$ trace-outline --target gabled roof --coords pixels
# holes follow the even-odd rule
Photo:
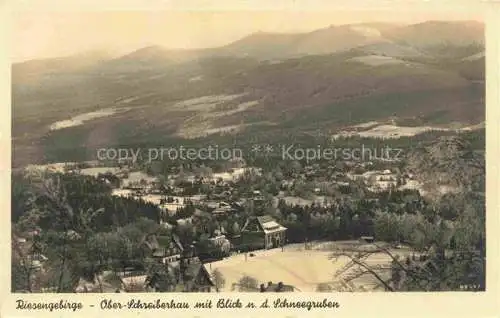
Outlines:
[[[138,276],[121,277],[121,281],[123,286],[126,290],[132,287],[141,289],[145,286],[147,278],[147,275],[136,275]]]
[[[160,247],[155,235],[153,234],[145,234],[143,238],[141,244],[142,245],[144,244],[149,250],[154,251],[158,249]]]
[[[232,208],[230,207],[219,207],[215,209],[212,212],[212,214],[223,214],[228,213],[232,211]]]
[[[262,216],[258,216],[257,219],[262,226],[263,223],[272,222],[270,221],[275,221],[274,218],[269,215],[266,215]]]
[[[163,256],[165,251],[172,248],[176,248],[180,250],[181,253],[184,250],[179,238],[174,234],[171,235],[171,239],[168,245],[166,246],[160,246],[160,245],[157,239],[156,235],[152,234],[148,235],[145,235],[143,239],[141,244],[144,244],[147,248],[153,252],[153,255],[158,256]]]
[[[260,225],[264,231],[266,233],[270,233],[279,231],[283,231],[287,229],[278,223],[276,221],[274,218],[268,215],[263,216],[257,217],[257,219]]]
[[[180,239],[177,235],[173,234],[172,235],[172,241],[175,245],[181,252],[184,251],[184,248],[181,243]]]
[[[201,263],[195,262],[197,263],[192,263],[187,266],[184,272],[185,276],[190,278],[193,279],[198,275],[202,265]]]
[[[275,219],[269,215],[264,215],[266,216],[260,216],[248,219],[245,224],[242,230],[242,232],[246,230],[249,224],[256,220],[259,225],[260,229],[265,233],[272,233],[281,231],[285,231],[287,228],[277,223]]]
[[[212,280],[210,275],[204,265],[200,262],[196,262],[189,264],[184,271],[184,277],[185,281],[188,285],[192,285],[196,281],[199,276],[200,275],[204,275],[207,279],[208,283],[212,286],[214,286],[214,284]]]
[[[94,281],[94,282],[86,280],[87,279],[81,278],[80,278],[78,282],[76,288],[75,286],[74,291],[78,293],[87,292],[100,292],[100,287],[98,282]],[[105,293],[113,293],[117,290],[117,286],[113,286],[113,285],[105,281],[101,282],[102,287],[102,291]]]

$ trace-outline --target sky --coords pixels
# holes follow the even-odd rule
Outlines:
[[[12,16],[12,44],[10,52],[13,62],[70,55],[92,50],[107,50],[117,54],[123,54],[148,45],[159,45],[169,48],[197,48],[221,46],[258,31],[283,33],[290,32],[305,32],[334,25],[368,22],[417,23],[429,20],[482,20],[481,11],[465,7],[452,10],[448,7],[428,9],[424,7],[417,9],[406,6],[398,9],[376,11],[347,8],[318,10],[244,10],[233,11],[225,10],[186,11],[180,10],[150,11],[80,11],[18,10]]]

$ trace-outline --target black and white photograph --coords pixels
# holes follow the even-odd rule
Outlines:
[[[412,10],[387,11],[342,9],[333,11],[233,10],[83,11],[24,11],[12,16],[11,90],[10,259],[11,293],[261,293],[418,292],[486,292],[486,45],[484,17],[476,11]]]

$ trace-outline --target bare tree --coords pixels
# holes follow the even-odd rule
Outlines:
[[[316,290],[318,292],[330,292],[334,291],[334,290],[333,286],[329,283],[321,283],[317,285]]]
[[[219,290],[223,288],[224,288],[226,282],[224,277],[220,270],[216,269],[212,272],[212,278],[214,282],[216,289],[217,292],[221,291]]]
[[[53,239],[57,240],[59,248],[60,268],[59,275],[57,279],[57,292],[61,292],[66,291],[67,287],[63,287],[64,283],[65,273],[70,270],[71,280],[78,281],[78,275],[85,271],[86,276],[91,276],[98,279],[99,270],[99,266],[83,266],[89,262],[81,262],[81,260],[73,260],[71,254],[71,248],[77,244],[81,243],[88,247],[87,244],[92,232],[93,224],[98,215],[105,211],[102,209],[84,209],[82,208],[74,209],[69,202],[66,190],[61,180],[61,176],[55,175],[38,183],[38,187],[37,196],[40,200],[40,209],[44,214],[49,215],[54,222],[55,236]],[[91,272],[88,273],[89,268]]]
[[[237,287],[239,291],[246,292],[255,292],[260,290],[258,286],[258,281],[254,278],[250,276],[246,275],[245,275],[237,282],[239,283],[233,283],[232,288],[234,291]]]
[[[333,253],[330,258],[335,261],[338,261],[340,257],[346,257],[350,260],[334,274],[334,278],[338,280],[343,287],[349,287],[355,290],[355,286],[351,284],[358,278],[365,275],[370,275],[382,286],[388,291],[395,291],[391,285],[389,280],[385,278],[383,272],[387,270],[381,266],[372,265],[367,262],[368,258],[376,253],[380,253],[383,249],[378,249],[376,250],[357,250],[359,251],[351,250],[338,250]]]
[[[33,248],[25,248],[18,242],[16,237],[12,237],[12,244],[11,242],[13,252],[12,259],[12,280],[16,282],[12,287],[14,289],[21,288],[18,286],[23,286],[22,290],[25,290],[29,292],[33,292],[33,287],[34,279],[33,281],[34,269],[33,263],[35,252]]]
[[[409,255],[404,260],[392,251],[390,247],[380,244],[372,244],[375,248],[370,250],[358,248],[357,250],[340,250],[336,251],[331,255],[331,259],[337,260],[341,257],[346,257],[350,260],[334,274],[336,281],[340,281],[340,285],[349,285],[356,289],[352,283],[361,276],[368,275],[374,279],[377,286],[383,287],[386,291],[407,290],[433,291],[438,290],[454,290],[456,282],[455,271],[453,267],[455,263],[460,264],[461,260],[459,255],[457,260],[451,258],[446,260],[439,243],[433,242],[422,252],[418,254],[418,258],[413,254],[411,259]],[[368,259],[375,254],[388,256],[391,262],[386,266],[369,264]],[[402,289],[401,285],[406,285]]]

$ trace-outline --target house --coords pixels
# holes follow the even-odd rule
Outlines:
[[[338,182],[333,183],[337,185],[337,187],[349,187],[350,185],[350,183],[349,182],[337,181]]]
[[[270,216],[266,215],[267,216],[261,216],[250,218],[247,220],[241,231],[242,243],[247,249],[257,249],[262,248],[269,249],[285,245],[286,236],[285,235],[287,228],[279,224]]]
[[[373,236],[361,236],[360,239],[362,242],[369,243],[373,243],[375,240]]]
[[[294,181],[292,180],[282,180],[280,184],[280,189],[283,190],[288,190],[292,189],[294,185]]]
[[[114,286],[110,283],[105,281],[101,274],[99,279],[89,280],[82,277],[81,276],[74,290],[75,293],[101,293],[99,292],[108,293],[114,293],[120,286]],[[123,283],[120,279],[121,284],[122,283],[121,287],[123,287]]]
[[[395,175],[389,174],[383,174],[379,175],[376,175],[375,178],[376,181],[396,181],[397,177]]]
[[[393,189],[397,187],[397,181],[385,180],[379,180],[369,187],[367,188],[372,192],[382,192],[387,191]]]
[[[193,195],[187,198],[186,197],[186,201],[188,200],[192,202],[193,204],[196,203],[201,203],[202,201],[206,199],[207,195],[205,194],[196,194],[198,195]]]
[[[193,219],[192,217],[188,217],[188,218],[179,219],[176,221],[177,225],[181,226],[191,224],[193,224]]]
[[[128,184],[123,186],[122,188],[128,190],[130,190],[136,192],[142,192],[146,190],[146,186],[138,183],[130,183]]]
[[[20,260],[20,263],[23,267],[27,262],[27,264],[31,267],[30,268],[36,271],[41,270],[43,270],[44,266],[44,263],[47,262],[48,258],[42,254],[40,253],[35,253],[32,255],[27,255],[26,258],[26,263],[25,262],[24,260]]]
[[[73,230],[68,230],[66,233],[66,238],[69,240],[73,241],[81,239],[81,235],[75,231]]]
[[[293,292],[295,288],[294,287],[290,285],[286,285],[281,282],[274,284],[272,282],[268,282],[268,284],[267,285],[261,284],[260,287],[260,292]]]
[[[221,201],[223,202],[219,202],[219,207],[230,207],[231,205],[229,203],[225,202]]]
[[[162,203],[159,207],[162,214],[163,215],[166,217],[167,215],[171,216],[175,216],[177,213],[178,209],[185,207],[185,205],[181,203],[177,203],[173,202],[175,203]]]
[[[184,250],[183,256],[181,260],[181,273],[183,289],[182,292],[210,292],[214,286],[212,279],[209,273],[198,257],[195,255],[195,251],[194,246],[190,246]]]
[[[219,232],[219,233],[216,233],[216,236],[209,238],[209,241],[211,245],[217,249],[222,254],[228,255],[230,251],[231,247],[231,243],[230,242],[225,236],[218,231],[215,232]]]
[[[230,207],[218,207],[212,211],[212,214],[215,216],[223,216],[229,214],[232,210],[232,208]]]
[[[31,238],[35,237],[36,236],[40,235],[41,231],[42,232],[41,228],[36,228],[26,232],[26,236],[30,237]]]
[[[147,282],[148,276],[144,274],[132,274],[130,275],[124,275],[120,276],[121,285],[121,289],[127,292],[131,293],[136,292],[142,292],[147,291]]]
[[[174,186],[176,187],[172,187],[172,192],[177,195],[181,195],[184,191],[185,190],[181,187]]]
[[[176,235],[171,235],[169,240],[166,243],[163,239],[160,247],[157,236],[153,234],[149,234],[144,237],[142,241],[141,245],[144,249],[146,255],[151,257],[166,265],[178,265],[184,250],[182,245],[179,239]]]
[[[189,183],[193,184],[197,181],[195,176],[186,176],[184,179],[184,181]]]
[[[345,176],[349,179],[355,181],[365,181],[366,179],[366,173],[364,174],[355,174],[349,173]]]
[[[195,255],[195,251],[193,246],[183,247],[178,237],[174,235],[170,236],[170,240],[166,243],[163,239],[161,247],[157,239],[152,235],[146,235],[142,245],[150,253],[149,256],[157,260],[165,265],[169,272],[173,273],[175,277],[175,283],[170,287],[173,291],[184,292],[210,292],[214,285],[208,272],[203,265],[198,256]],[[122,289],[128,292],[138,291],[148,291],[148,288],[158,291],[155,281],[157,276],[133,270],[129,274],[125,274],[121,277]]]
[[[228,214],[232,212],[235,212],[235,210],[232,206],[232,205],[226,202],[219,202],[217,206],[212,212],[212,214],[218,216],[222,216]]]
[[[183,272],[183,283],[184,287],[183,292],[211,292],[214,285],[212,281],[211,277],[204,265],[199,260],[193,261],[187,265]]]
[[[170,230],[174,228],[174,225],[171,224],[167,222],[161,222],[160,224],[160,228],[161,226],[162,228]]]
[[[229,161],[235,169],[236,168],[244,168],[246,165],[246,161],[241,157],[235,156],[237,157],[230,158]]]
[[[372,167],[373,166],[373,162],[369,161],[365,162],[364,162],[360,165],[364,168]]]
[[[234,201],[230,204],[232,208],[232,209],[236,211],[242,211],[244,210],[245,202],[243,201]]]
[[[224,190],[219,193],[214,194],[211,196],[215,199],[220,199],[222,200],[230,198],[232,194],[231,191],[227,190]]]
[[[143,241],[143,245],[150,253],[150,257],[154,258],[165,265],[171,273],[175,273],[176,280],[174,284],[171,288],[175,291],[184,292],[210,292],[214,285],[208,272],[196,254],[193,246],[184,247],[177,236],[172,235],[168,242],[162,241],[162,246],[158,245],[158,240],[151,235],[147,235]],[[147,291],[147,287],[151,285],[156,276],[149,276],[145,273],[134,271],[129,272],[121,277],[122,287],[126,292],[135,291]],[[156,291],[155,287],[151,287]]]
[[[220,207],[219,203],[215,201],[206,201],[205,204],[209,210],[213,210],[219,207]]]
[[[221,234],[219,230],[216,230],[216,236],[209,238],[209,241],[215,246],[221,246],[227,243],[228,241],[225,236],[226,235]]]
[[[254,207],[261,207],[264,203],[265,201],[264,196],[255,196],[249,200],[250,204],[253,204]]]

